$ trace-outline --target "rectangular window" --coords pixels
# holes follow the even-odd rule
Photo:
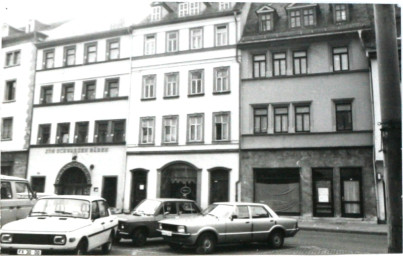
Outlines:
[[[46,69],[53,68],[54,66],[54,49],[49,49],[51,50],[47,50],[43,51],[43,68]]]
[[[143,76],[143,94],[142,92],[143,97],[141,98],[146,99],[155,99],[156,95],[156,75],[146,75],[148,76]]]
[[[293,52],[293,58],[294,74],[297,75],[302,74],[306,74],[307,72],[307,55],[306,51],[297,51]]]
[[[189,81],[190,79],[189,88],[189,95],[195,95],[202,94],[204,91],[204,84],[203,80],[204,80],[203,70],[195,70],[189,72]]]
[[[93,63],[97,61],[97,43],[95,42],[91,43],[89,43],[85,44],[85,48],[84,63]]]
[[[275,107],[274,110],[274,132],[279,133],[289,132],[288,131],[288,107]]]
[[[165,85],[164,96],[167,97],[172,97],[180,95],[178,94],[179,78],[179,73],[167,73],[169,74],[165,74]]]
[[[204,118],[203,114],[190,114],[192,115],[188,115],[188,142],[202,142],[203,140],[203,136]]]
[[[338,22],[342,22],[347,21],[347,5],[345,4],[336,4],[334,7],[334,13],[335,21]]]
[[[6,81],[5,91],[4,100],[7,101],[15,100],[16,81],[17,80],[9,80],[11,81]]]
[[[260,14],[259,17],[260,30],[261,32],[270,31],[273,29],[273,23],[272,14],[268,13],[270,14]]]
[[[13,122],[13,118],[11,117],[7,117],[9,118],[3,118],[2,120],[2,124],[1,139],[4,140],[11,140],[12,138]]]
[[[179,38],[178,40],[179,35],[178,31],[175,31],[171,32],[167,32],[166,37],[166,42],[167,52],[174,52],[178,51],[178,44]]]
[[[301,14],[300,10],[296,10],[294,11],[290,11],[290,27],[293,28],[301,27]]]
[[[230,2],[219,2],[219,10],[221,11],[228,10],[232,7],[232,3]]]
[[[43,125],[39,125],[38,134],[38,144],[44,145],[42,144],[48,144],[50,143],[50,139],[51,125],[49,124],[41,124]]]
[[[33,176],[31,178],[31,184],[32,190],[38,193],[43,193],[45,188],[45,177]]]
[[[59,144],[64,144],[69,143],[69,133],[70,123],[59,123],[57,127],[57,132],[56,143]]]
[[[152,8],[151,21],[159,21],[161,18],[161,7],[159,6],[155,6]]]
[[[117,78],[113,78],[115,79],[107,79],[105,82],[105,98],[111,98],[118,97],[119,95],[119,79]]]
[[[203,46],[203,29],[201,28],[192,28],[194,29],[190,29],[190,49],[201,49]]]
[[[146,35],[145,38],[145,55],[151,55],[156,53],[156,37],[153,33],[152,35]]]
[[[74,101],[74,83],[67,83],[69,84],[64,84],[62,85],[62,89],[61,102],[69,102]]]
[[[214,80],[214,92],[216,93],[225,92],[229,92],[230,90],[230,84],[229,77],[230,79],[229,71],[229,67],[222,67],[218,68],[215,68],[214,71],[214,75],[215,79]]]
[[[76,47],[74,46],[68,46],[64,48],[64,66],[70,66],[75,65],[76,51]]]
[[[108,121],[96,121],[95,123],[95,127],[94,142],[97,143],[105,143],[109,141],[108,136]]]
[[[20,64],[20,57],[21,53],[20,50],[16,50],[18,51],[14,51],[6,53],[6,57],[5,64],[6,67],[15,66]]]
[[[273,75],[276,76],[281,76],[286,75],[286,53],[284,52],[280,53],[274,53],[273,56]]]
[[[187,16],[189,11],[189,3],[185,2],[184,3],[180,3],[178,6],[178,16],[181,17]]]
[[[198,15],[200,11],[200,3],[198,2],[189,2],[189,15]]]
[[[77,122],[75,128],[75,133],[74,142],[77,143],[87,143],[88,141],[88,136],[89,122]]]
[[[214,113],[213,116],[213,135],[214,141],[229,141],[230,137],[230,113],[228,112],[226,113]]]
[[[116,121],[112,121],[112,135],[111,133],[112,141],[115,142],[124,142],[125,140],[125,120],[114,120]]]
[[[303,9],[303,14],[304,26],[311,26],[315,25],[315,18],[314,9],[305,9],[304,11]]]
[[[96,93],[96,81],[94,80],[92,81],[85,81],[83,84],[83,90],[82,99],[85,100],[91,100],[95,99]]]
[[[351,103],[336,103],[336,127],[337,131],[351,131],[352,129],[352,110]]]
[[[163,143],[168,143],[166,144],[173,143],[177,143],[178,131],[178,117],[176,116],[165,116],[167,117],[163,117]]]
[[[107,40],[107,47],[106,58],[107,60],[111,60],[118,59],[119,57],[120,46],[120,42],[118,38],[116,39],[111,39]]]
[[[334,71],[338,71],[349,70],[349,63],[348,48],[346,47],[336,47],[338,48],[333,48],[333,67]]]
[[[254,55],[253,58],[253,73],[255,78],[264,77],[266,77],[266,55]]]
[[[140,135],[140,144],[153,144],[154,142],[154,134],[155,118],[153,117],[142,117],[141,120],[141,125],[140,130],[141,128]]]
[[[215,46],[221,46],[228,45],[228,26],[226,25],[217,25],[215,29]]]
[[[308,106],[296,106],[295,109],[295,128],[296,132],[309,132],[310,130],[310,107]]]
[[[267,108],[255,108],[254,111],[254,133],[267,133],[268,121],[268,112]]]
[[[42,86],[41,89],[41,97],[40,102],[41,104],[45,104],[52,103],[53,91],[53,86],[51,85],[49,86]]]

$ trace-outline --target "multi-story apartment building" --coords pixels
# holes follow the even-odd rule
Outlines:
[[[126,28],[117,28],[80,35],[71,36],[61,28],[45,41],[36,44],[38,51],[36,62],[36,74],[34,96],[32,130],[29,159],[28,176],[37,192],[64,194],[88,194],[102,196],[108,200],[110,207],[121,207],[123,200],[124,180],[126,160],[126,123],[129,107],[128,99],[130,88],[130,30]]]
[[[1,115],[1,173],[7,175],[12,175],[25,178],[27,173],[28,154],[30,130],[32,115],[32,106],[35,70],[36,48],[34,43],[47,37],[44,33],[40,32],[54,27],[54,25],[46,25],[34,20],[30,20],[25,28],[15,28],[7,24],[3,24],[2,29],[2,46],[0,58],[3,64],[0,83]]]
[[[369,221],[376,220],[377,212],[374,185],[373,154],[373,130],[372,121],[369,66],[360,37],[360,33],[371,28],[371,6],[358,4],[316,4],[256,3],[251,6],[241,41],[238,47],[242,50],[241,95],[241,135],[240,176],[242,200],[269,203],[278,213],[300,216],[304,218],[321,217],[341,217],[362,218]]]
[[[164,3],[159,2],[152,5],[152,12],[145,21],[133,27],[132,85],[130,93],[130,113],[127,138],[127,156],[125,202],[125,208],[131,208],[145,197],[184,197],[196,200],[203,207],[214,201],[235,200],[237,191],[239,156],[239,65],[236,46],[242,30],[241,24],[245,18],[242,14],[242,8],[247,8],[250,4],[195,2]]]

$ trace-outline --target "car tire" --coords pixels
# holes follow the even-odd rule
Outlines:
[[[215,236],[209,233],[203,233],[198,239],[196,245],[196,253],[201,254],[210,254],[214,252],[216,244],[216,240]]]
[[[173,243],[169,243],[170,248],[174,250],[180,250],[183,246],[180,244]]]
[[[281,248],[283,246],[284,240],[284,236],[282,232],[280,231],[273,231],[269,236],[269,244],[272,248],[277,249]]]
[[[109,254],[111,252],[112,248],[112,244],[114,240],[113,238],[113,234],[111,233],[109,237],[107,242],[106,243],[102,245],[102,254]]]
[[[75,250],[74,254],[77,255],[86,255],[87,253],[87,244],[85,240],[81,240],[83,241],[80,241]]]
[[[144,229],[136,229],[133,233],[132,237],[132,241],[133,245],[138,246],[138,247],[142,246],[146,243],[147,237],[146,233]]]

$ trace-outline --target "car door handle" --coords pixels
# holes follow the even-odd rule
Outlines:
[[[113,221],[114,220],[110,220],[111,224]]]
[[[248,221],[246,222],[245,223],[245,224],[249,224],[251,222]]]
[[[16,207],[9,207],[10,210],[14,209]]]
[[[275,221],[273,220],[268,221],[271,222],[271,223]]]
[[[104,222],[100,223],[103,225],[106,223]]]
[[[20,209],[22,207],[20,206],[16,206],[16,209]]]

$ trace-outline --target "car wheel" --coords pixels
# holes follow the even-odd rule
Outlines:
[[[204,234],[203,234],[198,238],[196,248],[196,252],[199,254],[209,254],[213,252],[214,252],[216,244],[216,240],[214,236],[212,234],[206,233]]]
[[[277,249],[281,248],[283,245],[284,240],[284,236],[282,232],[278,231],[274,231],[274,232],[270,234],[269,239],[269,244],[272,248]]]
[[[113,238],[112,232],[109,237],[107,242],[106,243],[102,245],[102,253],[105,254],[109,254],[112,248]]]
[[[147,237],[146,232],[142,229],[136,229],[133,234],[132,239],[132,243],[136,246],[143,246],[146,242]]]
[[[173,243],[169,243],[170,248],[174,250],[178,250],[182,248],[182,245],[180,244]]]
[[[87,254],[87,245],[86,241],[82,240],[83,241],[80,241],[76,248],[75,252],[73,253],[76,255],[83,255]]]

